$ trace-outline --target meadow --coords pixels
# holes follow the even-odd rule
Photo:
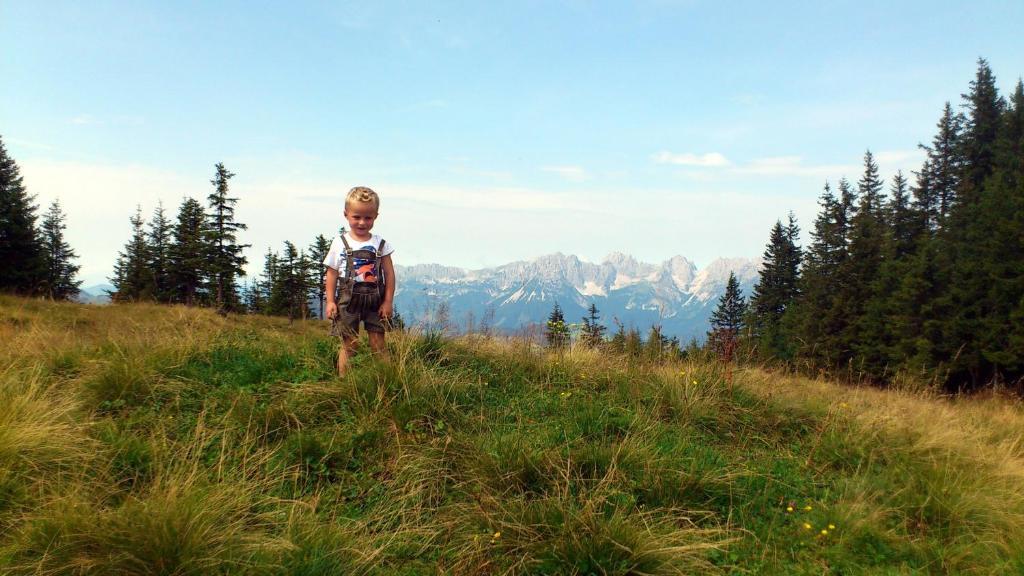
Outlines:
[[[255,316],[221,317],[205,309],[150,305],[89,306],[0,296],[0,574],[637,574],[1024,574],[1024,405],[1006,394],[948,398],[923,390],[852,387],[753,366],[726,367],[706,357],[668,363],[632,361],[581,347],[555,352],[513,339],[404,334],[389,337],[389,362],[360,353],[343,381],[333,375],[335,344],[321,323]]]

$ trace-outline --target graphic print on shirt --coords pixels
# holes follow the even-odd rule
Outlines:
[[[359,258],[353,254],[353,266],[354,280],[357,282],[376,282],[378,278],[379,274],[376,268],[376,258]],[[354,249],[354,251],[362,251],[376,254],[376,247],[368,244]]]

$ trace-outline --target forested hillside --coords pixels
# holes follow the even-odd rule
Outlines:
[[[989,63],[979,59],[977,73],[963,97],[961,113],[948,102],[941,113],[934,140],[922,146],[928,157],[914,176],[898,174],[885,186],[870,150],[864,156],[864,172],[856,183],[841,178],[836,187],[826,184],[820,199],[821,210],[810,230],[810,243],[803,250],[798,246],[794,220],[773,229],[758,284],[754,290],[749,321],[751,339],[762,358],[781,360],[812,370],[825,370],[840,377],[887,383],[904,377],[939,384],[951,390],[974,390],[993,384],[1020,386],[1024,373],[1024,88],[1019,80],[1009,97],[1000,96]]]

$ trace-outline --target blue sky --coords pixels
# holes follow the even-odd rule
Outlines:
[[[351,185],[372,185],[384,198],[377,229],[397,246],[397,263],[437,262],[473,268],[560,251],[596,261],[617,250],[654,263],[680,253],[702,266],[717,256],[758,256],[773,222],[793,209],[805,229],[810,227],[824,180],[857,179],[864,150],[876,152],[884,176],[920,165],[917,143],[930,140],[945,100],[959,104],[981,55],[989,60],[1004,93],[1024,74],[1024,2],[766,2],[718,3],[693,1],[517,3],[24,2],[0,2],[0,134],[41,205],[59,197],[68,214],[68,238],[80,253],[86,284],[102,281],[129,234],[128,218],[138,203],[148,216],[161,200],[172,215],[185,194],[205,200],[216,161],[238,174],[232,181],[256,273],[264,251],[288,239],[300,245],[341,225],[341,197]]]

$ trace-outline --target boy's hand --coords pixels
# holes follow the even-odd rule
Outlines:
[[[382,320],[386,320],[391,319],[393,312],[393,304],[389,301],[384,301],[379,309],[379,314]]]
[[[329,302],[326,306],[326,319],[333,319],[337,314],[337,305],[333,302]]]

